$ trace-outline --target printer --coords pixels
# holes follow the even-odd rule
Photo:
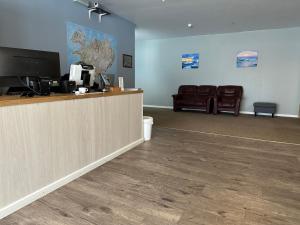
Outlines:
[[[93,86],[95,79],[96,74],[95,69],[96,68],[92,65],[89,65],[82,62],[80,62],[76,64],[72,64],[70,67],[70,75],[69,80],[71,81],[75,81],[77,86],[82,86],[89,87]]]

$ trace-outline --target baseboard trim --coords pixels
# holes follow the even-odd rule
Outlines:
[[[166,106],[150,105],[145,105],[142,107],[150,108],[154,108],[169,109],[173,109],[173,107],[171,106]],[[299,118],[299,116],[298,115],[284,114],[275,114],[275,116],[280,117],[295,118]],[[249,115],[254,115],[254,112],[243,111],[239,112],[242,114]],[[271,114],[267,114],[261,113],[258,115],[269,115]]]
[[[111,154],[92,163],[66,176],[40,189],[16,201],[1,209],[0,210],[0,220],[5,217],[28,205],[46,195],[67,184],[72,181],[93,170],[109,161],[130,150],[142,143],[144,142],[144,139],[142,138],[120,149],[119,149]]]
[[[300,117],[296,115],[286,114],[275,114],[275,116],[279,117],[294,118],[298,118]],[[254,112],[243,111],[239,112],[242,114],[249,115],[254,115]],[[264,113],[259,113],[258,115],[270,116],[270,114]]]
[[[165,106],[151,105],[145,105],[142,107],[155,108],[168,109],[173,109],[173,106]]]

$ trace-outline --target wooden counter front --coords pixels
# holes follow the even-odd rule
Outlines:
[[[0,135],[0,219],[54,190],[103,164],[143,142],[143,91],[126,91],[117,93],[94,93],[77,96],[73,95],[57,95],[45,97],[24,98],[13,96],[0,97]]]
[[[120,92],[99,92],[89,93],[81,95],[69,94],[53,94],[49,96],[38,96],[30,97],[10,96],[0,96],[0,107],[7,106],[21,105],[28,104],[41,103],[50,102],[61,101],[70,100],[81,99],[92,98],[105,97],[123,95],[134,94],[143,93],[143,91],[142,90],[130,91],[125,91],[127,90]]]

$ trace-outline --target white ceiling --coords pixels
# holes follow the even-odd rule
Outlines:
[[[205,34],[211,34],[237,32],[254,30],[269,29],[300,26],[300,0],[167,0],[163,4],[161,0],[103,0],[105,6],[114,13],[131,21],[137,25],[136,35],[137,39],[150,39],[176,37]],[[193,23],[193,29],[187,28],[187,23]]]

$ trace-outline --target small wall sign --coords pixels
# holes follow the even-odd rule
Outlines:
[[[123,67],[126,68],[133,68],[133,63],[132,56],[130,55],[123,54]]]

